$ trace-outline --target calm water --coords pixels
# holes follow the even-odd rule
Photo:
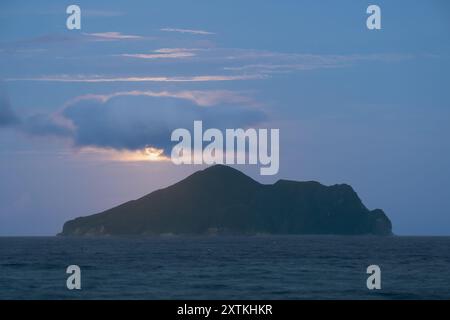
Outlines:
[[[70,238],[50,237],[22,238],[0,238],[0,299],[217,299],[343,299],[347,298],[364,299],[450,299],[450,237],[390,237],[386,238],[368,237],[306,236],[193,237],[169,236],[142,238]],[[71,264],[80,265],[82,272],[82,291],[66,290],[66,267]],[[370,292],[366,287],[366,267],[372,264],[380,265],[382,274],[382,290]]]

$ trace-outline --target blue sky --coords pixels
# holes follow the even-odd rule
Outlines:
[[[391,219],[396,234],[450,235],[450,149],[448,139],[450,135],[450,89],[449,3],[437,1],[195,1],[34,1],[1,1],[0,10],[0,235],[50,235],[59,232],[64,221],[77,216],[91,214],[171,184],[202,167],[198,166],[176,166],[167,162],[132,161],[135,152],[147,144],[167,151],[170,128],[188,126],[193,118],[202,118],[215,127],[261,127],[280,128],[280,173],[272,177],[259,177],[257,168],[245,166],[238,167],[259,181],[269,183],[281,178],[319,181],[325,184],[350,183],[369,209],[382,208]],[[382,30],[370,31],[366,28],[366,9],[369,4],[379,4],[382,14]],[[65,8],[71,4],[80,5],[82,12],[82,30],[67,30]]]

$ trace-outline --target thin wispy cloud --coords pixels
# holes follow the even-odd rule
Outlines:
[[[286,73],[290,72],[332,68],[350,67],[358,63],[367,62],[395,62],[412,59],[415,56],[407,54],[359,54],[337,55],[285,53],[270,52],[262,51],[243,50],[237,49],[235,53],[224,58],[230,61],[235,65],[224,66],[223,70],[235,72],[249,72],[259,74]],[[246,61],[250,61],[253,63],[245,64]]]
[[[234,104],[257,105],[256,101],[247,95],[237,92],[226,90],[193,90],[171,91],[151,91],[133,90],[131,91],[121,91],[108,94],[90,94],[79,96],[67,102],[66,105],[70,105],[85,100],[96,100],[104,103],[115,97],[130,96],[164,97],[182,99],[190,101],[199,106],[208,107],[224,103],[229,104]]]
[[[104,41],[125,40],[132,40],[143,39],[143,37],[141,36],[135,35],[123,34],[119,32],[102,32],[98,33],[84,33],[82,34],[91,37],[95,40]]]
[[[172,59],[187,58],[191,57],[196,56],[195,50],[196,52],[198,49],[173,48],[172,48],[165,48],[161,49],[155,50],[150,53],[123,54],[119,56],[126,57],[145,59]]]
[[[173,48],[161,48],[145,53],[126,53],[110,55],[141,60],[164,60],[165,68],[171,60],[177,61],[181,59],[191,64],[191,70],[202,68],[204,75],[188,75],[180,74],[175,76],[157,75],[128,75],[68,74],[43,75],[30,77],[25,76],[15,77],[11,76],[5,81],[28,81],[77,83],[152,82],[204,82],[225,81],[262,80],[278,74],[283,74],[321,69],[346,68],[359,64],[377,62],[389,63],[412,59],[415,55],[405,54],[351,54],[343,55],[321,54],[285,53],[249,49],[229,48],[190,48],[177,47]],[[115,32],[87,34],[95,37],[113,40],[132,39],[139,39],[140,36],[122,34]]]
[[[211,35],[215,34],[215,33],[203,30],[191,29],[172,28],[161,28],[160,31],[169,32],[175,32],[187,34],[204,35]]]
[[[46,50],[49,48],[54,48],[56,45],[64,49],[67,43],[78,42],[100,42],[113,41],[136,40],[154,40],[154,37],[128,34],[124,34],[120,32],[98,32],[94,33],[66,33],[46,34],[30,38],[9,42],[0,43],[1,50],[10,52],[20,50]]]
[[[114,82],[198,82],[221,81],[250,80],[264,79],[266,76],[257,74],[253,75],[246,75],[211,75],[189,76],[176,76],[172,77],[162,76],[157,77],[149,76],[112,77],[84,76],[60,75],[39,77],[19,78],[11,78],[5,80],[7,81],[31,81],[54,82],[78,82],[91,83]]]
[[[145,53],[124,53],[119,56],[126,57],[144,59],[184,59],[189,58],[194,63],[204,63],[231,72],[244,72],[254,74],[263,74],[282,73],[329,68],[350,67],[358,63],[377,61],[382,62],[395,62],[413,58],[413,56],[408,54],[347,54],[343,55],[323,54],[297,53],[288,53],[260,50],[233,48],[164,48]]]

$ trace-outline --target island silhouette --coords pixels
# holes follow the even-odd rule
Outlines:
[[[231,167],[223,165],[215,165],[198,171],[175,184],[153,192],[141,198],[127,202],[103,212],[84,217],[80,217],[66,222],[60,235],[67,236],[145,235],[178,234],[285,234],[392,235],[391,221],[381,209],[368,210],[350,185],[344,184],[326,186],[314,181],[303,182],[284,180],[280,180],[273,184],[262,184]]]

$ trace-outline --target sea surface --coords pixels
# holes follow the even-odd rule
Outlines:
[[[159,237],[127,238],[6,237],[0,238],[0,299],[450,299],[450,237],[399,237],[313,236],[160,236]],[[81,290],[67,290],[66,285],[68,265],[78,265],[81,269]],[[381,290],[367,290],[367,266],[376,264],[381,268]]]

